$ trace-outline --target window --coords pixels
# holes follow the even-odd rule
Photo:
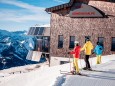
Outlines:
[[[49,45],[50,47],[49,43],[49,39],[51,38],[47,37],[43,37],[42,46],[43,53],[44,52],[49,52]]]
[[[75,36],[70,36],[70,39],[69,48],[74,48]]]
[[[63,35],[59,35],[58,38],[58,48],[63,48]]]
[[[112,37],[112,40],[111,51],[115,51],[115,37]]]
[[[32,31],[31,35],[34,35],[35,31],[35,29],[37,28],[33,27],[33,31]]]
[[[115,2],[115,0],[107,0],[110,2]]]
[[[44,27],[39,27],[39,30],[37,35],[42,35],[44,30]]]
[[[29,36],[32,30],[32,27],[30,27],[28,34]]]
[[[36,28],[34,34],[35,35],[37,35],[40,28],[38,27],[34,27]]]
[[[103,47],[104,45],[104,37],[98,37],[98,41]]]
[[[34,35],[35,27],[30,27],[30,29],[28,35]]]

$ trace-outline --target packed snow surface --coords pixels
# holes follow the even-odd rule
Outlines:
[[[0,86],[115,86],[115,55],[109,55],[105,56],[102,56],[102,64],[100,64],[96,65],[96,58],[91,58],[90,61],[92,69],[96,70],[98,71],[91,71],[81,70],[81,73],[89,75],[86,77],[87,76],[72,75],[60,74],[60,70],[65,71],[69,71],[73,69],[69,66],[73,67],[72,66],[72,62],[71,65],[69,63],[67,64],[57,66],[49,67],[45,65],[43,65],[40,67],[36,69],[31,71],[32,72],[21,73],[11,74],[8,72],[7,72],[8,70],[12,71],[15,70],[15,71],[19,69],[17,68],[7,69],[7,71],[3,70],[4,71],[0,71]],[[84,60],[79,60],[79,64],[80,68],[84,67],[84,64],[85,66]],[[20,67],[20,69],[24,69],[28,67]],[[31,66],[33,69],[36,68]]]

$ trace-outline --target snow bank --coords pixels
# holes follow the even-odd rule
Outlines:
[[[97,65],[95,67],[91,67],[96,70],[98,71],[89,71],[83,70],[80,72],[87,74],[88,76],[89,77],[84,77],[83,75],[82,77],[75,75],[77,76],[68,76],[67,75],[66,80],[61,86],[71,86],[69,85],[74,86],[115,86],[115,60],[111,60],[113,61],[109,61],[109,62]],[[100,71],[101,69],[101,73]]]

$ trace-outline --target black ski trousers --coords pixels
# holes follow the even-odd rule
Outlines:
[[[87,69],[91,68],[90,65],[89,60],[89,56],[91,55],[85,55],[84,61],[85,59],[86,67]]]

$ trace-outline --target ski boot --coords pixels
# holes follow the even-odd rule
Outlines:
[[[84,66],[83,70],[87,70],[86,66],[85,68]]]
[[[70,72],[74,75],[76,75],[76,71],[75,72],[74,70]]]

